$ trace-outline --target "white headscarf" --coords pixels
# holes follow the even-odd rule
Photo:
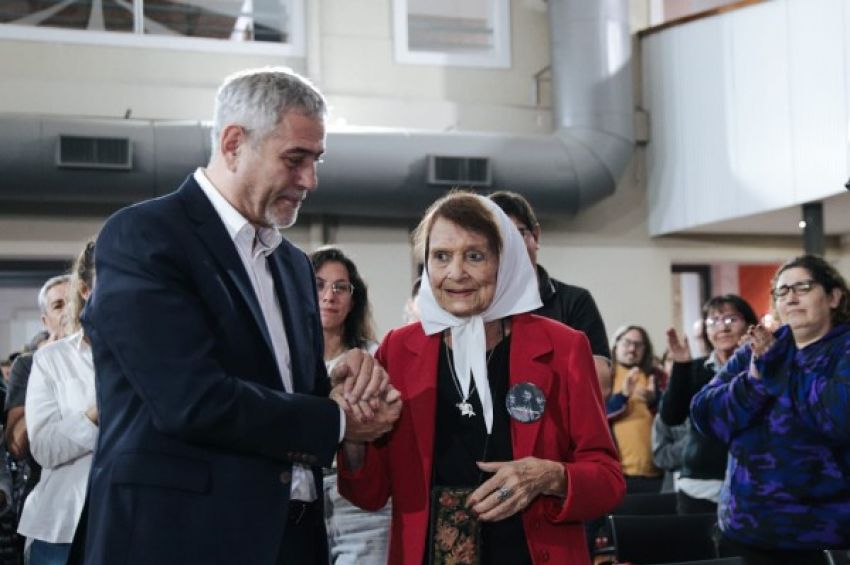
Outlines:
[[[432,335],[451,327],[451,332],[455,373],[464,396],[464,400],[468,398],[472,380],[474,380],[482,406],[486,429],[490,434],[493,423],[493,404],[487,375],[486,346],[484,323],[512,315],[535,310],[542,305],[539,293],[538,280],[520,232],[507,215],[490,199],[473,194],[492,212],[499,229],[502,241],[502,248],[499,260],[496,289],[492,302],[482,313],[464,318],[457,317],[444,310],[437,302],[430,284],[426,257],[422,286],[416,302],[421,314],[420,321],[426,335]]]

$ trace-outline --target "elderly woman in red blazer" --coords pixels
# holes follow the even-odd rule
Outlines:
[[[417,229],[417,247],[425,260],[425,272],[418,302],[422,320],[389,333],[376,354],[405,403],[395,429],[373,445],[344,443],[340,459],[339,489],[344,496],[365,509],[377,510],[393,497],[390,564],[471,563],[476,552],[480,563],[551,563],[578,564],[589,562],[582,521],[601,515],[618,504],[624,494],[624,482],[607,424],[587,337],[563,325],[528,313],[540,305],[536,278],[519,231],[496,205],[479,196],[457,191],[432,205]]]

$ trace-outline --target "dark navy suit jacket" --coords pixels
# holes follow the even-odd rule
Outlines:
[[[176,193],[124,209],[110,218],[100,233],[96,248],[97,285],[84,315],[84,328],[92,340],[101,432],[91,471],[85,533],[78,531],[78,540],[86,539],[84,561],[88,565],[275,564],[283,540],[293,463],[311,464],[321,501],[319,466],[331,464],[338,442],[340,412],[329,398],[314,276],[308,258],[285,239],[268,259],[283,314],[292,359],[293,393],[285,394],[260,307],[238,253],[219,216],[191,176]]]

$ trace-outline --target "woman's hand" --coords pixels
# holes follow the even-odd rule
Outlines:
[[[755,365],[755,361],[772,347],[776,340],[773,334],[762,324],[748,327],[747,333],[752,351],[752,361],[750,371],[754,378],[761,378],[760,373]]]
[[[479,462],[478,466],[482,471],[496,473],[475,490],[469,497],[467,503],[482,521],[498,521],[509,517],[523,510],[540,494],[562,497],[566,496],[566,478],[563,465],[554,461],[532,457],[527,457],[519,460],[500,462]]]
[[[687,336],[680,336],[674,328],[671,328],[666,331],[669,356],[668,358],[678,363],[682,363],[691,361],[691,357],[690,350],[688,345]]]

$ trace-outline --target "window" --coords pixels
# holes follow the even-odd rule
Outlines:
[[[397,61],[404,63],[503,68],[510,68],[510,49],[509,0],[466,0],[459,2],[452,0],[394,0],[395,53]]]
[[[230,52],[262,52],[298,56],[304,54],[304,0],[27,0],[0,1],[0,25],[0,38],[58,40],[82,43],[103,43],[210,50],[226,50]]]

